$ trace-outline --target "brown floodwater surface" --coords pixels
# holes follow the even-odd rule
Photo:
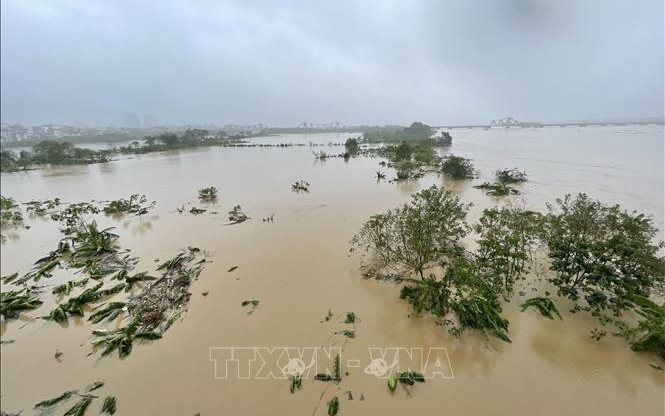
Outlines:
[[[468,220],[475,221],[483,209],[497,204],[518,203],[543,211],[546,203],[568,193],[587,192],[590,196],[652,215],[662,240],[664,215],[663,126],[468,130],[453,131],[453,147],[440,151],[472,158],[482,177],[475,181],[451,181],[432,174],[418,181],[396,184],[376,180],[377,169],[394,178],[394,171],[378,166],[379,159],[366,158],[315,160],[311,150],[341,153],[343,147],[233,148],[207,148],[134,156],[99,165],[61,167],[2,175],[2,194],[20,201],[59,197],[68,202],[115,199],[139,193],[158,203],[145,217],[97,218],[102,225],[116,227],[120,245],[141,259],[136,269],[155,273],[156,260],[167,260],[189,245],[203,249],[211,261],[191,287],[192,296],[188,311],[158,341],[136,345],[127,359],[89,355],[92,326],[85,320],[70,318],[66,326],[39,319],[56,304],[50,287],[73,278],[73,271],[61,271],[39,283],[48,285],[42,306],[0,326],[3,340],[15,340],[1,346],[1,410],[32,414],[34,404],[70,389],[81,389],[95,380],[106,381],[98,396],[116,395],[119,415],[327,414],[326,401],[336,394],[340,400],[340,415],[382,414],[513,415],[591,414],[596,415],[663,415],[665,410],[665,373],[649,367],[657,358],[631,351],[621,339],[608,337],[597,343],[588,336],[595,322],[589,317],[564,313],[564,321],[548,320],[531,311],[519,312],[520,296],[505,305],[512,344],[470,333],[456,339],[429,317],[411,318],[408,305],[398,299],[399,285],[361,278],[358,257],[349,254],[349,241],[369,215],[403,204],[412,193],[432,184],[443,185],[473,204]],[[302,388],[291,395],[288,380],[216,379],[211,347],[319,347],[344,347],[341,364],[349,374],[338,384],[303,379]],[[385,381],[363,373],[371,347],[447,348],[453,378],[431,380],[390,394]],[[1,275],[28,271],[36,260],[55,248],[61,236],[56,222],[25,217],[30,229],[12,231],[1,248]],[[528,171],[529,182],[519,187],[524,194],[502,199],[487,197],[472,185],[491,178],[496,169],[514,167]],[[258,142],[343,143],[347,134],[321,135],[291,135],[252,139]],[[354,311],[358,318],[354,340],[331,334],[350,326],[340,323],[346,311]],[[217,204],[198,203],[197,190],[209,185],[220,189]],[[226,214],[237,203],[252,219],[229,227]],[[175,210],[183,205],[208,208],[203,215],[181,215]],[[310,193],[292,193],[290,184],[302,178],[311,184]],[[261,301],[251,315],[240,303],[249,298]],[[102,403],[98,398],[87,411],[95,415]],[[56,349],[63,353],[59,362],[53,358]],[[354,400],[346,400],[346,390],[352,390]],[[334,319],[322,322],[330,309]],[[261,221],[274,213],[274,223]]]

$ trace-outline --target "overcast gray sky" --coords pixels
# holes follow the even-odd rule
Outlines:
[[[407,123],[417,119],[433,124],[451,122],[484,122],[503,116],[535,121],[660,116],[664,114],[664,0],[481,0],[189,1],[1,0],[1,121],[39,124],[43,122],[121,124],[123,114],[155,114],[162,123],[263,123],[274,125],[338,121],[348,124]]]

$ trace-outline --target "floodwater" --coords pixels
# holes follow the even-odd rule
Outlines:
[[[518,296],[505,306],[512,344],[470,333],[455,339],[431,319],[410,317],[409,306],[398,299],[399,285],[361,278],[356,255],[349,255],[349,240],[370,215],[405,202],[411,194],[431,184],[444,185],[474,205],[469,218],[474,221],[484,208],[500,203],[519,203],[543,211],[547,202],[567,193],[588,192],[592,197],[650,214],[661,231],[664,219],[663,126],[522,129],[453,130],[453,146],[445,151],[472,158],[482,177],[476,181],[454,182],[431,174],[417,182],[394,184],[374,179],[377,169],[395,173],[379,167],[377,158],[314,160],[312,150],[340,153],[341,147],[237,148],[211,148],[137,156],[99,165],[65,167],[2,175],[2,194],[20,201],[59,197],[65,201],[108,200],[139,193],[157,201],[156,208],[143,218],[99,218],[100,223],[116,227],[120,244],[142,260],[136,270],[154,271],[156,259],[166,260],[188,245],[207,250],[211,261],[191,288],[193,294],[188,312],[159,341],[136,345],[127,359],[90,355],[91,324],[71,318],[65,326],[33,318],[47,314],[56,301],[47,289],[42,308],[26,313],[22,319],[1,323],[2,339],[16,341],[1,346],[1,410],[32,414],[34,403],[70,389],[82,388],[96,379],[107,382],[87,412],[96,414],[105,395],[116,395],[120,415],[327,414],[326,401],[336,394],[340,400],[340,415],[382,414],[517,415],[597,414],[602,415],[664,415],[665,373],[649,367],[657,358],[632,352],[621,339],[608,337],[597,343],[588,337],[594,321],[585,316],[564,314],[564,321],[544,319],[532,311],[520,313]],[[291,394],[286,380],[216,379],[211,347],[320,347],[343,347],[342,368],[349,373],[339,385],[304,379],[302,389]],[[450,378],[433,380],[390,394],[384,381],[363,373],[370,360],[369,347],[446,348],[450,364]],[[29,271],[33,262],[55,248],[61,236],[54,222],[37,219],[28,221],[32,228],[13,232],[2,246],[1,275]],[[492,177],[494,170],[512,166],[528,172],[530,181],[521,187],[523,195],[500,200],[486,196],[471,185]],[[197,189],[215,185],[221,193],[217,204],[205,207],[220,214],[180,215],[175,209],[189,203],[198,206]],[[255,141],[341,143],[349,134],[258,137]],[[340,322],[347,310],[358,315],[355,340],[332,333],[350,327]],[[252,219],[229,227],[225,213],[238,203]],[[290,184],[301,179],[311,182],[311,193],[299,194],[290,191]],[[43,283],[54,284],[73,278],[70,271],[62,271]],[[253,315],[239,304],[248,298],[261,300]],[[274,213],[274,224],[261,221]],[[56,349],[63,353],[59,363],[54,357]],[[322,322],[330,309],[334,319]],[[347,400],[346,390],[351,390],[355,400]]]

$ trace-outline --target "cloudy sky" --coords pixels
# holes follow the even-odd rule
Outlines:
[[[662,116],[664,111],[664,0],[482,0],[186,1],[1,0],[1,116],[3,122],[44,123],[49,122],[121,124],[124,114],[154,114],[163,123],[263,123],[274,125],[338,121],[348,124],[407,123],[416,119],[431,123],[485,122],[503,116],[536,121]]]

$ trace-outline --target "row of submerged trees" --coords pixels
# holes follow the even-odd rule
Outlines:
[[[572,305],[570,313],[586,311],[598,320],[599,326],[591,335],[597,339],[609,333],[623,336],[635,350],[651,351],[665,358],[665,304],[658,305],[649,298],[653,291],[662,286],[665,269],[665,260],[658,255],[664,244],[653,244],[657,231],[649,217],[590,199],[587,195],[567,196],[548,206],[550,212],[543,214],[514,207],[485,209],[476,225],[467,224],[468,205],[444,189],[433,186],[413,195],[410,201],[402,206],[373,216],[363,225],[352,241],[353,250],[361,250],[363,271],[368,275],[405,281],[400,297],[409,302],[416,313],[428,312],[439,318],[455,336],[469,329],[478,329],[508,341],[508,320],[502,316],[502,301],[510,299],[518,282],[529,285],[526,276],[535,261],[534,253],[540,249],[547,254],[550,271],[546,279],[559,297],[567,299]],[[560,315],[548,290],[522,304],[523,309],[534,307],[546,316]],[[466,250],[461,241],[472,233],[476,236],[477,248],[473,251]]]
[[[250,132],[229,135],[224,132],[220,132],[215,135],[204,129],[188,129],[180,136],[173,133],[164,133],[154,136],[146,136],[142,142],[132,141],[129,145],[99,150],[77,147],[68,142],[45,140],[33,146],[31,151],[23,150],[17,154],[8,150],[0,151],[0,168],[2,172],[8,172],[24,170],[34,166],[49,164],[58,165],[89,164],[109,161],[112,156],[119,154],[141,154],[169,150],[181,149],[204,146],[220,146],[237,145],[247,138],[256,136]]]
[[[113,152],[109,150],[95,150],[84,148],[80,148],[66,142],[50,141],[42,141],[32,147],[32,151],[23,150],[17,154],[7,150],[0,152],[0,168],[3,172],[23,170],[33,165],[50,164],[68,165],[98,163],[108,161]]]

